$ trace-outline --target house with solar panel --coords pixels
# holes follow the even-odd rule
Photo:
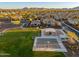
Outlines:
[[[46,29],[41,29],[41,36],[39,37],[35,37],[33,48],[33,51],[50,51],[63,52],[67,52],[66,48],[65,47],[62,42],[62,41],[66,41],[67,40],[67,36],[64,32],[63,30],[51,28],[44,28]]]

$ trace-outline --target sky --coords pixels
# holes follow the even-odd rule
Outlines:
[[[5,9],[17,9],[19,8],[30,7],[28,8],[33,7],[44,8],[42,7],[47,8],[71,8],[79,6],[79,2],[0,2],[0,8]]]

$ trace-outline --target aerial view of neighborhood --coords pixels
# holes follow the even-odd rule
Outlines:
[[[0,57],[79,57],[79,3],[75,2],[0,2]]]

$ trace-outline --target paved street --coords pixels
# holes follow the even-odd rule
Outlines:
[[[19,25],[7,24],[1,24],[0,27],[0,32],[1,32],[6,29],[11,28],[21,27]]]

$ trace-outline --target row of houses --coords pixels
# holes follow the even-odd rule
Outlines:
[[[51,27],[55,26],[53,27],[57,26],[61,27],[61,23],[57,21],[52,18],[47,18],[39,20],[40,19],[31,20],[33,19],[24,19],[24,18],[19,20],[19,19],[14,20],[10,18],[0,18],[0,25],[1,23],[4,24],[12,24],[21,25],[23,27],[29,27],[27,26],[38,27],[42,26],[45,27]]]
[[[68,21],[69,23],[74,25],[79,24],[79,19],[75,18],[77,19],[68,19]]]

